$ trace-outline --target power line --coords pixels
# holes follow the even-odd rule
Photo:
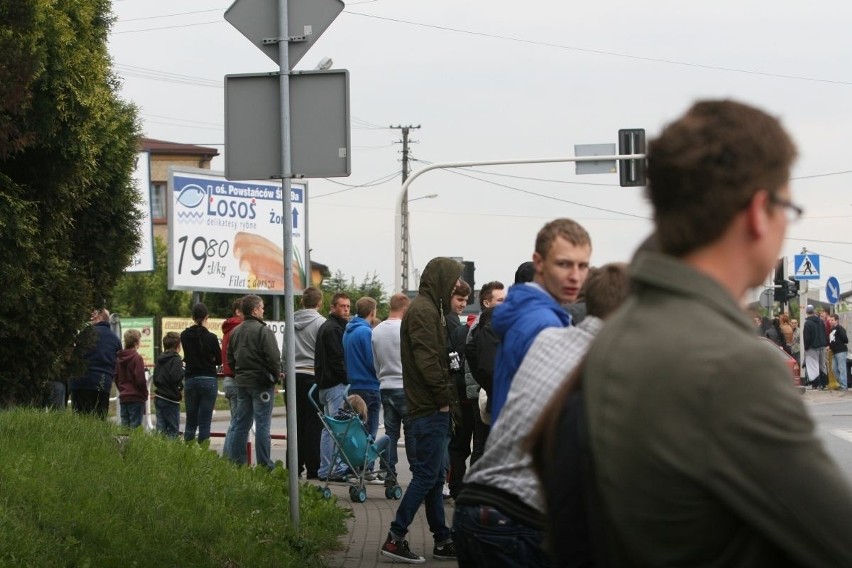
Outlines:
[[[625,212],[595,206],[564,199],[523,189],[484,179],[468,174],[460,172],[455,169],[447,169],[448,172],[457,175],[470,178],[479,181],[514,191],[556,201],[590,209],[646,220],[651,218],[643,216]]]
[[[164,30],[169,29],[190,27],[225,23],[225,21],[220,19],[215,21],[184,24],[180,24],[135,30],[117,31],[113,31],[112,34],[115,35],[133,33],[139,33]]]
[[[848,170],[844,171],[832,172],[827,173],[810,175],[805,176],[791,177],[790,180],[799,180],[816,178],[847,174],[852,173],[852,170]]]
[[[800,76],[772,73],[760,71],[701,64],[675,60],[634,55],[628,54],[539,41],[448,27],[443,26],[355,12],[344,10],[346,14],[428,28],[468,35],[508,41],[530,45],[542,46],[594,54],[641,61],[729,72],[803,81],[845,85],[852,85],[851,81],[844,81]]]
[[[198,14],[202,13],[217,12],[223,12],[223,9],[209,9],[205,10],[202,10],[178,13],[168,14],[156,16],[151,16],[118,20],[117,23],[123,23],[137,21],[166,18]]]
[[[116,64],[115,69],[123,75],[173,83],[195,85],[208,87],[225,88],[222,80],[214,80],[188,75],[172,73],[160,70],[124,64]]]
[[[852,245],[852,242],[837,241],[823,240],[803,238],[793,237],[785,237],[785,240],[801,241],[808,242],[812,242],[824,244]]]
[[[345,186],[344,189],[339,190],[318,195],[309,196],[309,199],[317,199],[349,191],[360,188],[377,186],[387,182],[399,175],[397,171],[372,181],[357,185],[351,185],[336,181],[329,178],[324,178],[325,180],[335,184]]]

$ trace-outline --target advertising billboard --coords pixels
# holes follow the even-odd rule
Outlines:
[[[138,152],[137,161],[133,177],[140,199],[138,205],[142,218],[139,224],[140,248],[132,258],[130,263],[125,272],[150,272],[155,270],[154,261],[153,234],[150,193],[151,189],[150,174],[150,152]]]
[[[169,289],[234,293],[285,294],[283,236],[284,217],[281,182],[272,181],[228,181],[222,174],[203,170],[172,167],[169,178]],[[307,183],[292,183],[291,195],[292,209],[287,213],[293,221],[293,290],[296,295],[303,291],[309,271],[307,240]]]

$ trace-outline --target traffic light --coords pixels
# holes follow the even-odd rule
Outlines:
[[[475,263],[472,261],[463,261],[464,268],[462,275],[462,279],[470,286],[471,292],[468,297],[467,304],[469,305],[473,303],[475,294],[474,292],[475,288],[474,274],[475,270]]]
[[[784,272],[784,259],[779,259],[775,267],[773,285],[774,283],[774,301],[783,303],[788,300],[788,286],[789,282],[786,280]]]
[[[646,158],[641,159],[623,160],[619,160],[619,178],[621,187],[643,186],[647,185],[646,167]],[[618,132],[618,155],[628,155],[645,154],[646,150],[645,129],[620,129]]]
[[[793,277],[791,275],[788,280],[790,280],[785,282],[786,286],[785,285],[786,301],[794,299],[799,295],[800,286],[800,282]]]

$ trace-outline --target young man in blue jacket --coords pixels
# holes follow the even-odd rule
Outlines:
[[[571,219],[561,218],[547,223],[537,235],[533,260],[535,275],[532,282],[511,287],[503,304],[494,309],[492,328],[501,342],[496,353],[491,401],[492,424],[496,422],[507,397],[512,380],[526,353],[540,331],[552,327],[566,327],[571,325],[571,318],[563,306],[575,301],[588,274],[591,251],[591,239],[583,227]]]
[[[367,428],[371,436],[376,439],[379,417],[382,405],[379,390],[380,385],[374,365],[373,353],[371,341],[372,337],[372,327],[369,319],[376,316],[377,304],[372,297],[362,297],[356,301],[355,306],[356,316],[347,324],[343,337],[344,359],[351,394],[358,395],[367,403]]]

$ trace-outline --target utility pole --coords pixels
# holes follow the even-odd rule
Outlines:
[[[396,267],[402,271],[402,292],[408,292],[409,252],[409,245],[410,241],[408,217],[408,196],[406,188],[402,203],[402,260],[401,267]],[[404,185],[408,178],[409,172],[409,137],[410,130],[422,128],[420,125],[415,126],[411,125],[401,126],[403,125],[394,126],[392,125],[388,128],[401,130],[402,134],[402,183]]]

